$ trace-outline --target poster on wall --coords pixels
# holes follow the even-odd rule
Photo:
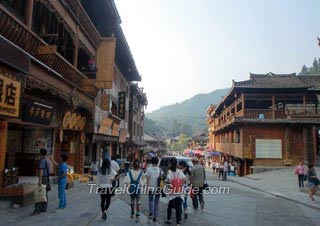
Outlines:
[[[7,152],[16,153],[18,153],[22,151],[22,130],[10,130],[6,133],[8,134],[7,139]]]
[[[277,159],[281,159],[282,157],[282,144],[281,139],[256,139],[256,158],[262,158]]]
[[[48,152],[48,153],[52,153],[53,139],[53,130],[51,129],[36,129],[26,128],[25,130],[24,128],[24,133],[23,152],[26,153],[39,153],[40,149],[42,148],[46,148]]]

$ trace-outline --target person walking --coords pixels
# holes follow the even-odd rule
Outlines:
[[[91,163],[90,170],[91,175],[95,176],[96,174],[97,176],[98,170],[98,164],[97,160],[95,160]]]
[[[152,157],[151,162],[152,166],[147,168],[146,173],[147,182],[149,199],[149,220],[153,219],[153,222],[157,221],[158,214],[159,210],[159,202],[161,193],[160,186],[160,180],[163,174],[162,170],[158,167],[158,163],[159,161],[157,157]]]
[[[169,167],[170,167],[167,174],[166,183],[170,186],[170,190],[165,192],[168,194],[166,196],[169,203],[168,205],[167,212],[167,218],[164,223],[171,224],[171,220],[172,210],[174,207],[176,210],[176,226],[180,226],[181,214],[182,214],[183,192],[183,184],[186,180],[186,176],[184,174],[181,170],[177,168],[177,159],[173,157],[173,158],[170,159]]]
[[[317,192],[318,187],[320,183],[319,178],[318,180],[316,172],[314,168],[314,164],[310,163],[308,166],[308,170],[307,174],[308,178],[309,194],[309,199],[310,197],[311,202],[315,202],[313,195]]]
[[[60,156],[61,161],[59,165],[58,166],[58,189],[59,205],[57,209],[54,211],[57,212],[63,210],[65,210],[66,206],[66,196],[65,191],[67,182],[67,178],[68,168],[67,161],[68,157],[66,153],[62,153]],[[54,161],[53,161],[56,166],[58,164]]]
[[[40,214],[41,212],[45,212],[47,211],[48,201],[48,193],[51,189],[49,176],[50,174],[49,167],[49,163],[47,159],[46,160],[47,150],[43,148],[41,148],[40,151],[41,158],[40,159],[38,167],[38,179],[39,177],[38,183],[39,187],[41,184],[46,185],[46,196],[47,202],[35,203],[35,205],[33,213],[30,214],[33,215],[31,216]]]
[[[229,169],[229,165],[227,160],[225,160],[223,166],[223,177],[222,181],[227,181],[227,177]]]
[[[183,185],[184,196],[183,205],[184,215],[184,219],[188,219],[188,208],[187,197],[189,190],[189,186],[188,182],[190,182],[190,180],[191,172],[187,163],[185,162],[187,161],[180,161],[178,164],[179,169],[181,169],[184,174],[185,175],[187,180]]]
[[[303,161],[299,161],[299,162],[298,166],[295,167],[294,174],[298,176],[298,180],[299,188],[302,189],[300,188],[304,187],[304,177],[306,173],[305,167],[304,166],[302,162]]]
[[[205,171],[203,166],[199,164],[199,162],[197,158],[192,158],[193,165],[191,172],[191,178],[192,191],[194,195],[194,198],[192,199],[193,207],[194,209],[198,209],[198,200],[199,200],[201,207],[201,209],[204,209],[203,189],[203,188],[205,180]]]
[[[145,176],[143,172],[140,167],[140,161],[136,159],[133,163],[133,169],[129,171],[127,175],[124,179],[124,183],[128,186],[129,186],[129,192],[131,200],[131,218],[134,218],[134,213],[136,218],[137,223],[140,219],[140,214],[141,194],[141,189],[145,184]]]
[[[224,166],[224,160],[222,160],[219,165],[219,173],[218,177],[220,181],[220,177],[222,181],[223,178]]]
[[[98,190],[100,194],[101,204],[102,219],[104,222],[107,218],[107,211],[110,205],[111,199],[113,193],[112,190],[113,188],[112,183],[114,180],[117,173],[111,168],[111,163],[109,159],[105,159],[102,161],[102,165],[98,173],[97,180]]]
[[[115,180],[113,182],[113,187],[115,187],[115,188],[120,186],[120,167],[117,161],[116,160],[115,156],[112,156],[111,159],[111,167],[117,174]]]

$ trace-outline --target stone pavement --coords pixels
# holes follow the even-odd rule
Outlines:
[[[320,210],[320,204],[319,206],[320,197],[314,196],[316,202],[311,204],[308,194],[304,193],[299,190],[297,176],[293,174],[295,166],[282,169],[255,174],[254,174],[243,177],[228,177],[228,180],[265,193],[278,197],[293,201],[300,204],[313,208]],[[320,176],[320,168],[316,166],[316,171]],[[208,172],[212,173],[212,170],[207,169]]]

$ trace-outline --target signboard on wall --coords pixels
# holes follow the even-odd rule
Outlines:
[[[120,129],[119,142],[120,143],[125,143],[126,141],[126,137],[127,133],[126,129]]]
[[[20,92],[21,86],[20,82],[14,80],[1,74],[0,75],[0,115],[3,115],[15,117],[19,117],[20,96]]]
[[[37,102],[33,102],[29,101],[27,104],[26,108],[23,109],[23,121],[30,122],[32,122],[40,124],[49,125],[51,122],[51,120],[53,112],[53,107],[42,104]]]
[[[115,123],[113,123],[112,134],[112,136],[119,136],[119,131],[120,125]]]
[[[119,92],[119,104],[118,113],[118,117],[122,119],[125,119],[126,102],[126,92]]]
[[[99,128],[98,133],[103,134],[110,135],[110,129],[113,121],[109,118],[103,118]]]
[[[277,159],[281,159],[282,157],[282,144],[281,139],[256,139],[256,158],[262,158]]]

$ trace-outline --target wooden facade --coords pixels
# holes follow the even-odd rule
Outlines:
[[[90,165],[91,161],[100,157],[101,145],[109,145],[111,155],[121,155],[124,159],[128,149],[130,84],[141,79],[135,64],[127,42],[120,26],[121,21],[113,1],[100,1],[93,5],[91,1],[69,0],[62,1],[40,0],[1,0],[0,5],[0,44],[2,52],[0,54],[0,131],[1,135],[0,144],[0,194],[4,194],[3,189],[3,173],[6,169],[19,168],[19,175],[32,176],[36,175],[37,163],[39,156],[39,149],[44,146],[57,162],[61,153],[66,152],[69,156],[68,164],[73,167],[76,173],[85,173],[85,165]],[[12,87],[3,100],[2,85],[9,86],[11,82],[22,88]],[[109,119],[111,123],[102,124],[103,119]],[[16,103],[15,108],[8,105]],[[108,131],[102,134],[98,131]]]
[[[320,91],[319,92],[320,83],[320,76],[296,76],[295,74],[279,75],[270,73],[261,75],[251,74],[249,80],[241,82],[233,82],[233,85],[229,92],[217,106],[210,106],[207,110],[208,117],[207,122],[209,126],[209,140],[214,149],[223,153],[231,158],[238,159],[242,164],[242,174],[249,174],[253,169],[264,167],[294,165],[303,160],[307,163],[312,162],[319,164],[320,105],[319,107]]]

